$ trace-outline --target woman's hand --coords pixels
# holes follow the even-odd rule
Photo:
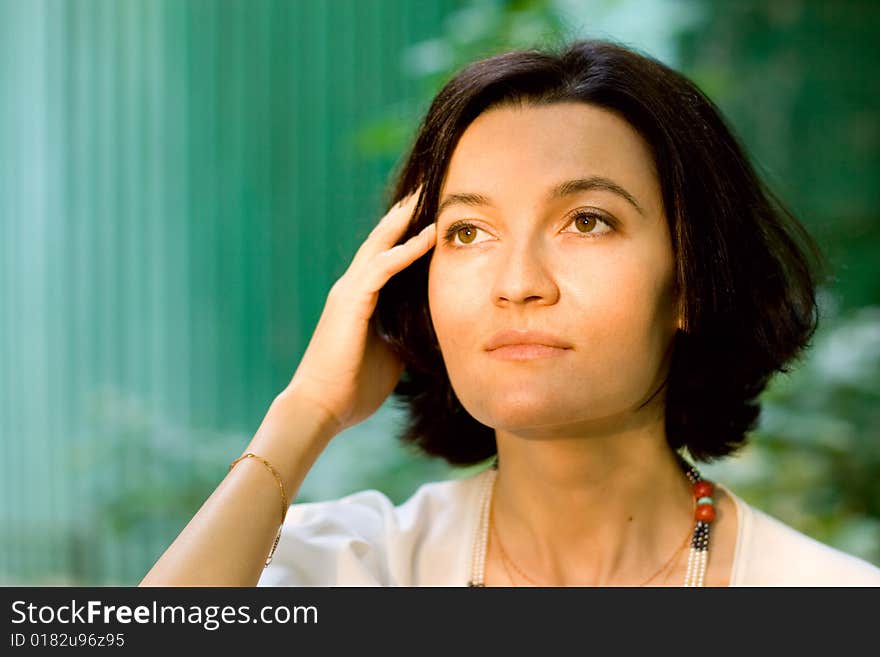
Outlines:
[[[336,434],[372,415],[394,388],[404,365],[372,329],[370,322],[381,289],[388,279],[428,251],[436,241],[434,224],[401,245],[393,246],[408,226],[419,190],[387,213],[362,244],[345,273],[331,287],[321,317],[291,382],[275,400],[245,452],[260,455],[280,473],[289,502],[296,499],[300,486],[321,451]],[[236,586],[257,584],[279,524],[279,488],[262,464],[248,458],[232,469],[142,581],[141,585],[189,585]]]
[[[436,226],[434,222],[402,244],[394,246],[409,224],[421,187],[392,208],[380,221],[359,248],[345,273],[335,282],[328,294],[322,314],[293,378],[279,399],[291,393],[320,407],[336,421],[338,432],[355,425],[372,415],[381,405],[397,384],[404,365],[369,324],[380,290],[390,278],[427,252],[436,243]]]

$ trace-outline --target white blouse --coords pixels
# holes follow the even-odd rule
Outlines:
[[[468,586],[474,541],[478,530],[481,485],[490,472],[486,470],[468,477],[424,484],[404,503],[396,507],[387,496],[376,490],[364,490],[336,500],[295,504],[290,507],[273,560],[264,570],[257,586]],[[736,502],[738,529],[730,586],[880,586],[880,568],[816,541],[744,502],[726,488],[719,485]]]

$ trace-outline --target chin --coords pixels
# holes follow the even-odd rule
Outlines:
[[[561,424],[571,420],[572,411],[561,407],[545,395],[527,395],[505,394],[501,398],[481,399],[467,403],[461,400],[466,411],[482,424],[493,428],[513,431],[517,429]]]

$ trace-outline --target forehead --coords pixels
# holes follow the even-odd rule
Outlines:
[[[631,191],[652,209],[659,199],[659,186],[649,146],[634,128],[614,112],[584,103],[565,102],[544,106],[499,107],[491,109],[478,116],[463,133],[452,155],[441,192],[467,192],[484,193],[494,198],[496,193],[514,201],[511,195],[523,197],[541,193],[561,180],[597,175],[609,178]]]

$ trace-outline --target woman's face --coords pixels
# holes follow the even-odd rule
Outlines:
[[[677,315],[672,295],[673,253],[659,185],[649,147],[628,123],[611,112],[584,103],[560,103],[542,107],[496,108],[483,113],[465,131],[455,149],[442,187],[437,222],[437,244],[431,255],[428,286],[430,313],[451,383],[462,405],[477,421],[497,429],[548,436],[639,422],[634,411],[654,393],[664,378]],[[514,347],[490,352],[485,348],[495,334],[506,329],[542,331],[553,335],[568,348]]]

